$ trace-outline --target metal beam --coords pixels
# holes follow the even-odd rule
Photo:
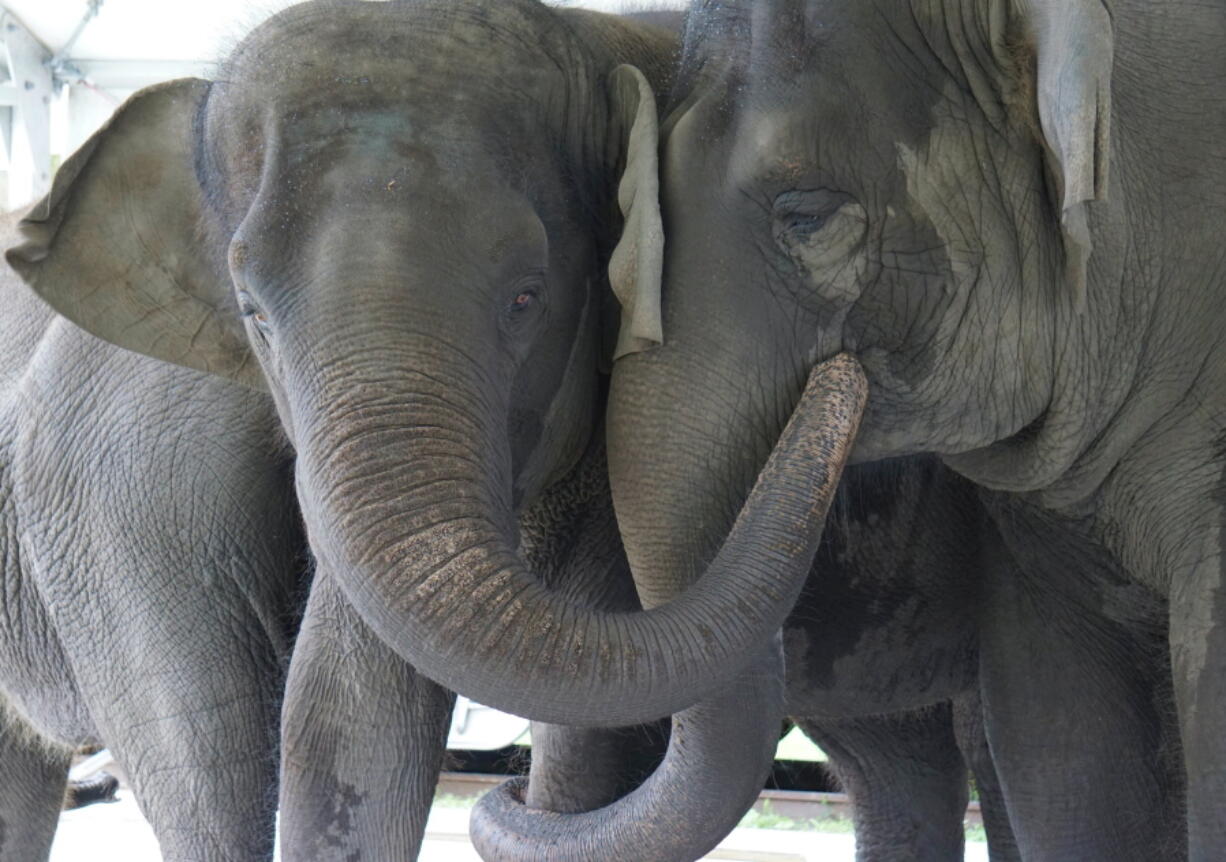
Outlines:
[[[104,0],[88,0],[88,9],[68,40],[53,57],[49,58],[48,65],[57,82],[62,83],[64,79],[80,78],[81,74],[69,58],[72,49],[92,19],[97,16]]]
[[[51,171],[50,132],[50,105],[54,90],[53,75],[48,64],[52,56],[50,51],[11,13],[6,10],[0,16],[0,34],[3,38],[8,69],[17,121],[24,130],[33,163],[31,181],[28,189],[21,183],[15,183],[11,164],[9,181],[10,207],[25,204],[27,196],[34,198],[42,197],[50,189]]]
[[[0,108],[0,136],[3,140],[4,151],[5,157],[11,160],[13,148],[13,132],[15,108],[13,107]]]

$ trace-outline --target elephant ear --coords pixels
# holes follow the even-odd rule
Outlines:
[[[618,203],[624,220],[621,238],[610,258],[609,279],[613,292],[621,306],[621,318],[613,360],[662,344],[661,283],[662,279],[664,240],[659,200],[659,126],[656,100],[650,84],[640,70],[630,65],[621,65],[610,76],[614,115],[622,118],[621,127],[628,130],[623,141],[624,167],[618,190]]]
[[[1079,308],[1084,308],[1088,261],[1092,248],[1087,222],[1087,203],[1106,199],[1109,167],[1113,52],[1113,31],[1110,15],[1100,0],[1016,0],[1035,48],[1037,67],[1036,91],[1039,119],[1061,206],[1061,220],[1066,256],[1066,272]]]
[[[132,96],[102,128],[61,166],[49,193],[18,224],[22,242],[5,253],[9,263],[33,289],[58,312],[98,337],[136,352],[226,377],[257,389],[266,386],[233,303],[228,274],[207,252],[201,236],[202,194],[195,171],[193,146],[195,121],[210,85],[204,80],[182,79],[144,89]]]

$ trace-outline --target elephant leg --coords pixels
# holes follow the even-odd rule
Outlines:
[[[567,813],[592,811],[610,804],[637,786],[656,768],[667,747],[668,723],[620,729],[577,728],[534,722],[532,726],[532,760],[525,800],[529,808]]]
[[[1021,857],[1009,818],[1003,792],[987,742],[982,703],[979,692],[975,690],[958,697],[952,702],[954,731],[959,749],[974,778],[977,791],[991,859],[996,862],[1020,862]]]
[[[141,808],[157,836],[165,862],[253,862],[272,859],[275,809],[277,709],[283,674],[277,657],[242,606],[222,601],[193,603],[196,614],[189,619],[177,617],[174,625],[149,625],[169,608],[186,607],[193,584],[185,583],[178,597],[171,588],[144,607],[134,603],[127,618],[117,608],[77,623],[93,642],[87,647],[75,642],[67,644],[83,697],[102,737],[127,774]],[[98,631],[115,633],[99,647]],[[140,631],[140,637],[124,637],[123,633]],[[106,657],[105,668],[99,668],[99,655]]]
[[[1211,556],[1193,574],[1189,581],[1173,588],[1170,604],[1170,651],[1173,674],[1174,696],[1180,727],[1186,776],[1186,808],[1190,859],[1195,861],[1220,859],[1226,844],[1226,730],[1226,592],[1220,584],[1224,576],[1220,557]]]
[[[964,840],[963,824],[968,797],[967,772],[955,741],[949,703],[921,710],[881,716],[833,720],[799,716],[796,723],[826,752],[838,779],[851,798],[856,832],[858,862],[949,862],[962,859]]]
[[[48,858],[63,801],[71,754],[70,750],[43,739],[26,726],[24,722],[0,705],[0,772],[5,778],[0,784],[0,859],[39,862]]]
[[[420,675],[374,636],[353,610],[323,567],[317,573],[291,662],[282,717],[281,839],[283,857],[297,861],[350,859],[409,860],[417,858],[444,753],[454,695]]]
[[[247,390],[103,346],[82,334],[59,330],[45,342],[43,373],[33,375],[20,426],[39,431],[21,434],[12,451],[13,494],[10,503],[22,575],[45,609],[47,629],[24,636],[28,666],[50,666],[72,682],[78,697],[58,705],[80,727],[55,737],[75,744],[104,740],[127,775],[167,862],[260,862],[273,858],[277,783],[277,719],[300,583],[302,536],[292,488],[292,464],[277,436],[273,404]],[[23,704],[23,714],[48,733],[57,724],[56,712]],[[73,376],[49,372],[72,368]]]
[[[63,805],[63,810],[74,810],[98,803],[115,801],[115,796],[119,788],[119,780],[108,773],[100,772],[88,778],[70,781],[66,790]]]
[[[1097,605],[1087,602],[1070,577],[1037,578],[1021,574],[995,579],[982,641],[983,692],[986,733],[1021,856],[1026,859],[1119,862],[1182,858],[1181,819],[1171,811],[1171,781],[1163,765],[1165,739],[1154,693],[1159,683],[1151,656],[1162,647],[1137,640],[1132,633],[1101,616]]]
[[[164,514],[149,509],[136,518],[135,506],[117,510],[123,517],[112,522],[89,524],[91,541],[75,544],[60,578],[47,577],[40,585],[82,701],[96,731],[126,772],[140,807],[154,830],[165,862],[255,862],[273,857],[277,776],[277,719],[284,679],[284,657],[288,651],[281,628],[288,625],[288,596],[283,604],[259,592],[293,580],[294,556],[259,548],[256,539],[237,545],[222,544],[214,531],[234,520],[211,521],[201,499],[194,519],[173,536],[144,516],[164,520]],[[292,530],[292,512],[278,501],[272,512],[261,508],[253,493],[245,498],[252,521],[275,537]],[[108,548],[114,556],[89,551],[93,548]],[[134,542],[133,537],[158,537],[148,542]]]

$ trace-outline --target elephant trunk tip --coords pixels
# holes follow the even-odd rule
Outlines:
[[[531,862],[539,857],[537,839],[542,831],[539,824],[550,818],[557,819],[564,815],[527,807],[528,778],[518,777],[505,781],[482,796],[472,811],[469,827],[470,838],[480,857],[488,862]]]

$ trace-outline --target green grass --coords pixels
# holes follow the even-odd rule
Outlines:
[[[778,813],[773,810],[771,802],[767,800],[762,803],[759,809],[750,810],[738,824],[739,828],[764,829],[783,831],[802,831],[848,833],[853,832],[852,821],[834,816],[811,818],[799,820]]]
[[[467,809],[472,807],[479,797],[475,796],[461,796],[453,794],[446,794],[436,793],[433,803],[435,807],[451,809]]]
[[[854,832],[853,822],[849,819],[834,815],[798,820],[778,813],[773,810],[771,803],[768,799],[762,803],[759,810],[750,810],[738,824],[739,828],[848,834]],[[981,825],[966,823],[964,827],[967,842],[986,842],[986,833]]]

